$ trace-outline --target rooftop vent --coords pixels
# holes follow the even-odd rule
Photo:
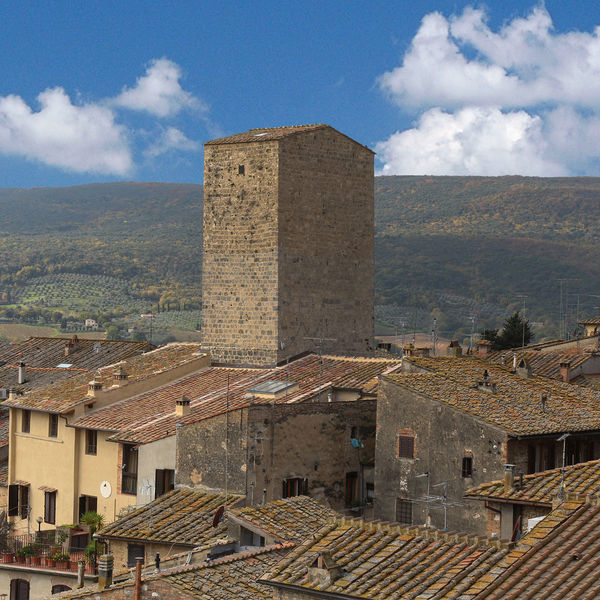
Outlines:
[[[528,360],[524,357],[517,361],[516,370],[516,374],[520,377],[527,379],[532,378],[533,376],[532,370]]]
[[[497,389],[496,382],[491,380],[489,376],[489,373],[486,368],[483,373],[483,378],[478,381],[476,387],[481,390],[490,393],[496,393]]]
[[[21,385],[25,383],[26,382],[25,373],[25,363],[21,361],[18,366],[18,384]]]
[[[458,341],[459,340],[452,340],[449,345],[447,349],[447,355],[450,356],[458,357],[462,356],[463,350]]]
[[[505,491],[509,491],[513,488],[514,484],[514,472],[515,464],[505,464],[504,479],[504,487]]]

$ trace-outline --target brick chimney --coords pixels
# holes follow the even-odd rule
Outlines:
[[[77,336],[78,335],[73,335],[73,336],[65,345],[65,356],[68,356],[77,351],[80,347],[79,340]]]
[[[561,361],[559,365],[560,372],[560,376],[563,381],[567,383],[570,381],[570,362],[565,360],[566,361]]]
[[[190,399],[183,395],[182,397],[176,401],[176,416],[185,416],[189,414],[190,410]]]
[[[331,585],[342,576],[343,572],[341,568],[337,565],[331,556],[331,553],[327,551],[320,551],[318,557],[308,569],[308,577],[311,582]]]

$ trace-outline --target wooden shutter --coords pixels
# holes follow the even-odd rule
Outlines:
[[[25,520],[28,516],[29,502],[29,486],[20,486],[20,497],[19,501],[20,507],[20,517]]]

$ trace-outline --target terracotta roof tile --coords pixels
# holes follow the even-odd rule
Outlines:
[[[238,553],[214,560],[201,565],[183,566],[148,575],[144,574],[142,578],[144,593],[154,597],[185,598],[231,600],[272,600],[272,588],[257,582],[263,573],[274,565],[289,551],[290,545],[274,545]],[[127,590],[134,587],[134,579],[129,579],[122,582],[115,583],[108,589],[100,592],[96,585],[47,597],[53,600],[72,600],[84,598],[102,598],[123,592],[128,598],[132,591]]]
[[[254,369],[227,367],[211,367],[163,387],[103,408],[74,422],[74,426],[78,427],[114,431],[113,440],[135,443],[148,443],[174,434],[177,423],[187,424],[252,405],[272,401],[254,397],[247,392],[259,383],[272,380],[296,382],[297,387],[275,399],[276,403],[295,403],[311,398],[321,389],[336,388],[361,390],[365,394],[375,394],[378,384],[378,376],[400,366],[400,360],[309,355],[274,369]],[[175,415],[175,403],[183,394],[191,400],[190,413],[184,417]]]
[[[228,511],[228,517],[236,519],[243,524],[245,523],[263,531],[268,535],[281,541],[299,542],[316,532],[331,518],[336,515],[335,511],[308,496],[299,496],[291,498],[283,499],[252,507],[236,508]]]
[[[511,367],[514,354],[519,362],[523,357],[527,359],[532,370],[535,375],[553,378],[554,379],[562,380],[560,372],[560,363],[568,362],[571,369],[575,369],[583,364],[591,358],[591,354],[559,352],[552,352],[542,353],[538,351],[507,351],[506,350],[492,352],[487,359],[490,363]]]
[[[563,469],[555,469],[524,476],[521,487],[519,480],[515,480],[515,485],[508,490],[505,489],[504,480],[498,480],[486,483],[466,491],[465,496],[481,499],[511,502],[523,502],[551,506],[554,499],[561,489],[564,482],[564,490],[566,494],[571,494],[600,496],[600,460],[596,460],[568,466]]]
[[[65,356],[65,345],[72,342],[73,338],[58,338],[32,337],[24,341],[0,347],[0,387],[15,388],[23,392],[38,388],[82,373],[92,371],[100,367],[111,364],[153,349],[152,345],[147,342],[78,338],[70,355]],[[26,379],[25,384],[18,384],[18,366],[20,362],[25,363]],[[67,368],[57,368],[61,364],[73,365]]]
[[[255,142],[278,140],[300,132],[313,131],[319,129],[329,128],[329,126],[324,124],[311,124],[305,125],[264,128],[257,128],[253,129],[226,137],[209,141],[204,145],[216,145]]]
[[[173,490],[103,528],[99,533],[100,537],[115,538],[195,546],[214,542],[227,536],[227,529],[222,520],[216,528],[211,525],[216,512],[221,506],[235,506],[244,496],[233,494],[216,493],[212,494],[190,489],[181,488]]]
[[[110,387],[113,382],[112,378],[116,365],[120,365],[126,370],[129,382],[141,380],[156,374],[176,367],[198,358],[200,350],[200,344],[180,343],[174,343],[140,355],[129,357],[116,363],[101,367],[95,370],[95,376],[102,382],[105,387]],[[91,378],[90,373],[84,373],[46,387],[28,392],[14,400],[7,400],[3,402],[3,406],[23,408],[59,413],[71,410],[78,404],[90,400],[86,398],[88,382]]]
[[[495,366],[476,358],[410,358],[405,361],[424,372],[400,373],[396,372],[385,377],[391,382],[449,405],[499,426],[514,435],[537,435],[573,431],[600,430],[600,392],[540,377],[523,378],[504,367]],[[483,379],[483,371],[488,371],[488,381],[496,384],[495,392],[481,389],[477,386]],[[545,403],[540,400],[543,396],[547,397]]]
[[[314,536],[293,550],[260,579],[275,586],[279,583],[304,589],[305,593],[311,590],[353,598],[366,598],[374,600],[391,600],[407,598],[433,598],[450,586],[457,587],[467,579],[493,567],[510,552],[506,545],[457,534],[360,520],[333,519]],[[319,569],[319,555],[323,563]]]

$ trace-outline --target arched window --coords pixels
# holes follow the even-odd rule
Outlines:
[[[29,600],[29,582],[23,579],[12,579],[10,585],[10,600]]]
[[[52,586],[52,590],[51,593],[55,594],[66,591],[70,591],[71,589],[69,586],[61,584],[57,584]]]

